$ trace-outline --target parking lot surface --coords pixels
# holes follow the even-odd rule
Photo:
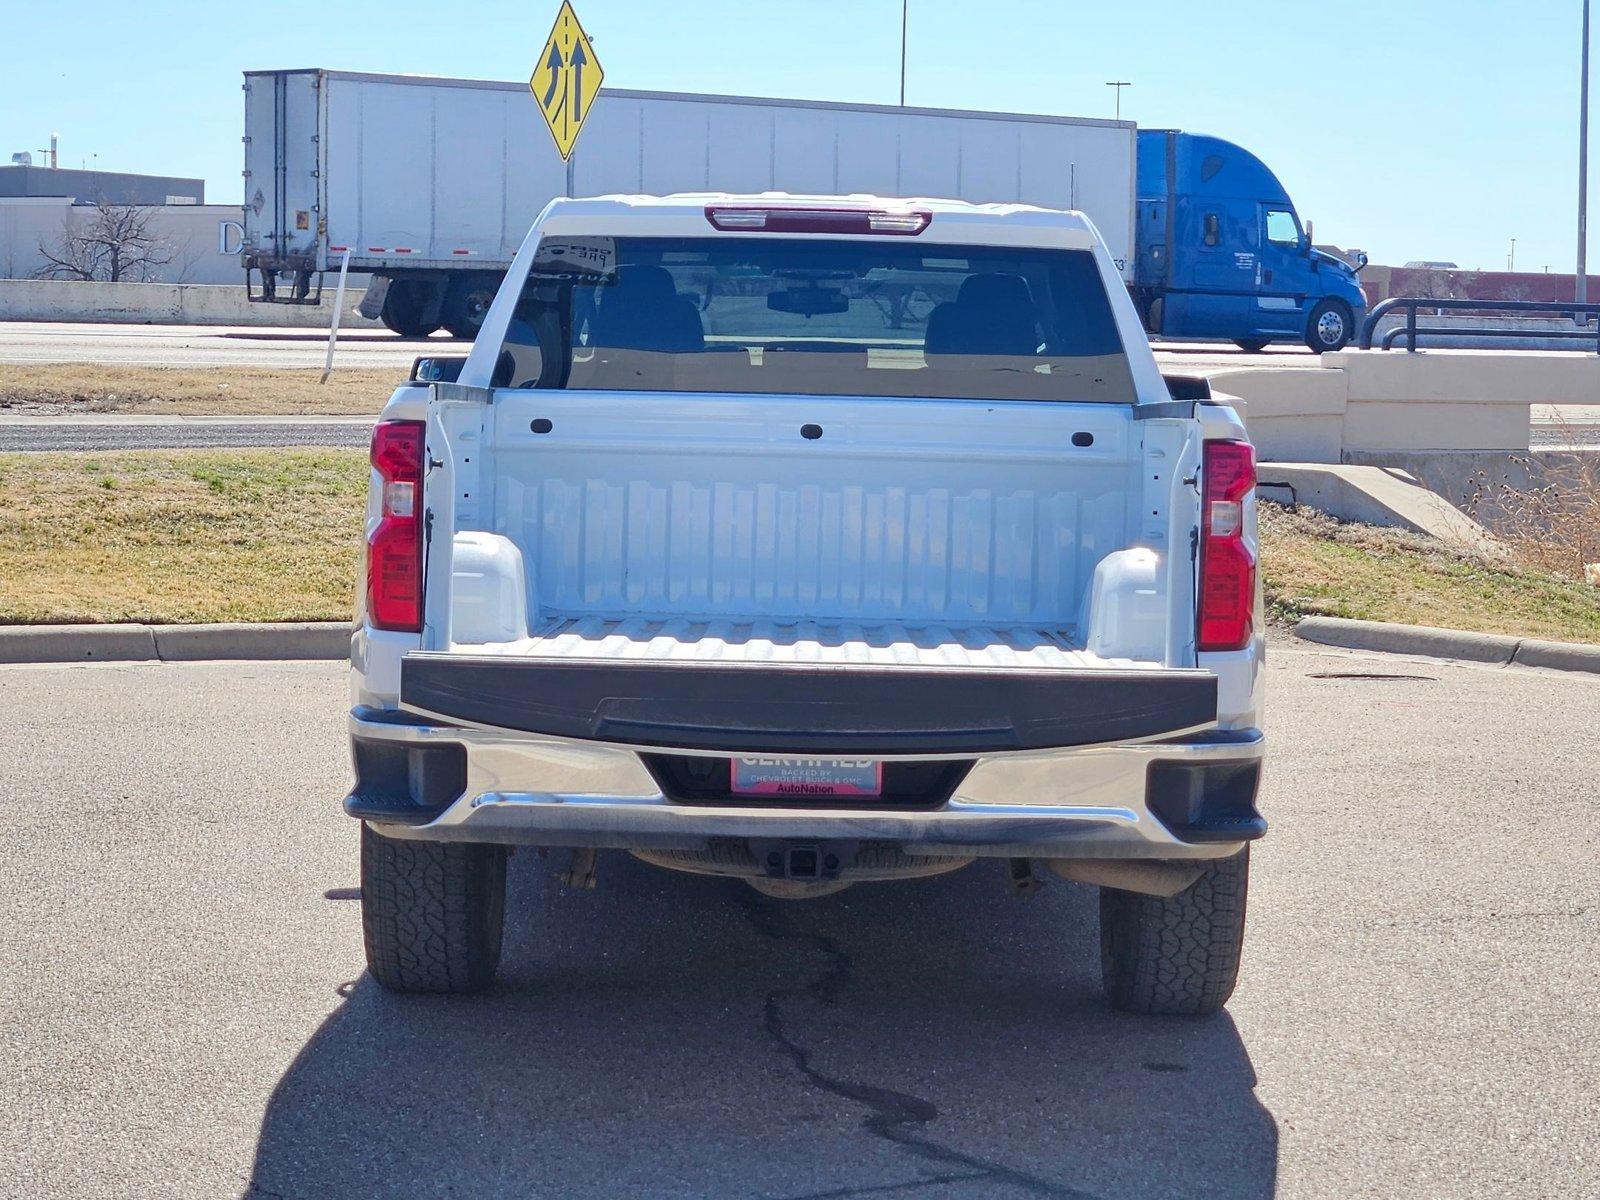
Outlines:
[[[1268,659],[1271,754],[1262,805],[1274,828],[1257,848],[1243,980],[1227,1016],[1160,1020],[1112,1014],[1098,998],[1093,892],[1059,882],[1014,900],[996,863],[921,884],[865,885],[820,901],[785,905],[731,883],[666,874],[617,856],[602,860],[598,891],[565,893],[537,854],[514,857],[505,963],[498,986],[481,998],[397,998],[362,975],[354,827],[337,809],[346,782],[343,669],[332,663],[0,667],[0,794],[8,848],[0,878],[0,1194],[7,1197],[748,1196],[781,1197],[1591,1197],[1600,1192],[1600,901],[1595,804],[1600,679],[1272,645]]]

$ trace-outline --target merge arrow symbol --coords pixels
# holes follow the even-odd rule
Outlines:
[[[559,47],[553,42],[545,66],[551,73],[551,80],[542,101],[542,105],[547,111],[561,83],[561,74],[564,63]]]

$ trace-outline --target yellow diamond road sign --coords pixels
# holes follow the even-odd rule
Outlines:
[[[569,1],[564,0],[530,83],[530,87],[563,159],[569,158],[601,86],[603,71]]]

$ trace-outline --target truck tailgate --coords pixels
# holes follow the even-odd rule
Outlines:
[[[1208,672],[1098,659],[1048,629],[716,621],[582,618],[555,622],[536,637],[490,647],[410,653],[401,664],[401,706],[443,720],[538,734],[680,750],[813,754],[950,755],[1071,747],[1145,740],[1206,728],[1216,721],[1216,679]]]

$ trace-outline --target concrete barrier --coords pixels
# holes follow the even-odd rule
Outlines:
[[[1430,490],[1404,471],[1378,466],[1271,462],[1262,464],[1259,471],[1259,492],[1264,498],[1287,504],[1303,504],[1346,521],[1404,529],[1469,549],[1491,549],[1496,543],[1488,531],[1435,491]]]
[[[1452,505],[1493,530],[1505,515],[1501,502],[1504,491],[1526,492],[1553,485],[1560,486],[1600,476],[1600,451],[1387,451],[1350,451],[1346,456],[1349,463],[1394,468],[1407,473]]]
[[[1260,459],[1264,461],[1337,463],[1341,461],[1347,386],[1341,373],[1313,367],[1275,367],[1219,371],[1209,375],[1214,395],[1242,400],[1241,410]]]
[[[104,322],[111,323],[221,325],[313,328],[327,328],[331,322],[333,293],[330,288],[318,306],[252,303],[247,299],[242,276],[238,286],[194,284],[106,283],[60,280],[28,280],[0,279],[0,321]],[[381,323],[361,317],[356,311],[365,290],[348,290],[341,328],[381,328]]]
[[[1527,451],[1530,440],[1530,411],[1533,406],[1593,406],[1600,402],[1600,354],[1577,352],[1426,350],[1417,352],[1356,350],[1322,355],[1314,368],[1228,369],[1209,373],[1214,390],[1244,400],[1244,419],[1265,460],[1339,463],[1357,456],[1426,451]]]

